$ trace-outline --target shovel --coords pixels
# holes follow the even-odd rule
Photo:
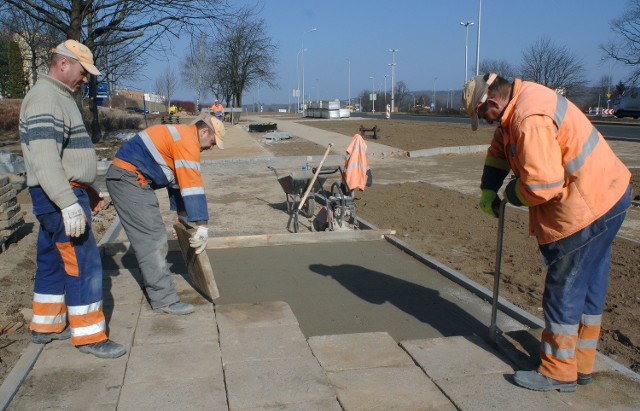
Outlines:
[[[497,240],[496,255],[493,290],[492,305],[489,333],[489,342],[495,347],[497,344],[497,335],[501,333],[497,326],[497,312],[499,292],[499,283],[501,267],[502,250],[503,244],[504,222],[505,207],[508,201],[504,198],[497,207],[494,207],[494,211],[497,215],[499,219],[498,226]]]

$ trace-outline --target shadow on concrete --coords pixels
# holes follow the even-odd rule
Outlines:
[[[389,303],[408,314],[438,330],[444,336],[469,335],[487,336],[488,327],[458,305],[442,297],[438,291],[417,284],[357,265],[345,264],[334,266],[319,264],[313,264],[308,267],[313,272],[334,279],[353,294],[370,303],[379,305]]]

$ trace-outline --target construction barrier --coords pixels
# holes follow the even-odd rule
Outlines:
[[[391,113],[390,105],[388,103],[386,106],[386,118],[389,119],[391,115],[390,113]]]

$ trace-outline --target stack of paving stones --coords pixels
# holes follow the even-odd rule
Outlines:
[[[17,201],[17,192],[12,183],[9,175],[2,175],[0,178],[0,247],[2,252],[4,252],[7,243],[11,241],[15,233],[24,223],[24,219],[23,214]]]

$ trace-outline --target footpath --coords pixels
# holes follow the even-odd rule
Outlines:
[[[314,304],[312,296],[299,291],[291,300],[262,298],[240,302],[225,302],[225,293],[233,288],[256,296],[265,280],[275,289],[304,285],[297,283],[298,268],[285,280],[265,279],[269,270],[258,257],[268,251],[244,254],[232,249],[208,251],[214,270],[228,283],[220,284],[222,297],[214,305],[200,296],[185,278],[179,254],[170,253],[169,261],[181,299],[197,306],[194,314],[183,316],[153,313],[141,289],[141,280],[134,257],[127,252],[126,237],[113,226],[104,253],[104,310],[111,338],[127,347],[127,354],[115,360],[102,360],[78,352],[68,341],[55,341],[43,347],[32,343],[0,389],[0,404],[12,410],[58,409],[85,410],[323,410],[557,410],[640,409],[640,384],[636,375],[599,355],[592,385],[578,386],[576,393],[536,392],[516,387],[512,380],[516,356],[508,355],[486,343],[485,336],[475,332],[467,334],[434,325],[433,338],[394,338],[387,330],[345,333],[329,332],[306,337],[307,313],[291,308]],[[401,299],[411,298],[438,322],[488,324],[490,304],[442,277],[435,269],[426,267],[399,251],[388,251],[381,240],[367,248],[376,249],[381,260],[404,257],[407,266],[398,271],[419,271],[420,277],[430,276],[443,284],[428,290],[429,294],[418,294],[413,284],[404,282]],[[262,163],[253,170],[247,164],[270,160],[269,155],[243,127],[228,127],[224,151],[213,150],[203,153],[203,171],[215,182],[232,172],[234,185],[251,187],[270,177]],[[278,129],[324,146],[333,142],[335,155],[341,154],[352,137],[315,129],[294,121],[277,118]],[[266,205],[257,213],[253,234],[272,234],[277,225],[283,232],[282,211]],[[381,276],[371,284],[342,282],[356,296],[365,286],[373,296],[397,285],[389,276]],[[374,142],[367,142],[374,159],[395,158],[395,150]],[[499,327],[526,333],[535,331],[501,313]],[[318,282],[341,281],[340,273],[356,270],[355,263],[330,270]],[[271,203],[271,191],[265,189],[243,196],[242,202]],[[245,218],[236,201],[232,202],[227,195],[216,200],[215,209],[235,208],[235,219]],[[358,301],[373,310],[388,310],[392,301],[387,295],[375,303]],[[305,245],[294,245],[272,258],[285,266],[287,251]],[[329,265],[325,260],[309,266],[318,274]],[[347,315],[352,305],[338,302],[334,309]],[[319,255],[311,244],[297,255]],[[393,271],[381,261],[372,263],[381,272]],[[349,250],[349,243],[332,244],[334,248]],[[391,326],[396,317],[378,318]],[[422,295],[432,296],[439,302],[423,301]],[[217,235],[238,235],[232,230]],[[332,296],[328,293],[319,297],[329,301]],[[224,267],[234,267],[235,272],[227,273]],[[324,312],[315,312],[318,322]],[[270,121],[264,117],[258,117],[257,122]],[[166,200],[160,197],[162,209]]]

